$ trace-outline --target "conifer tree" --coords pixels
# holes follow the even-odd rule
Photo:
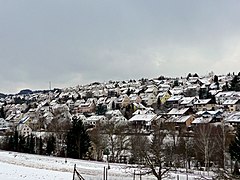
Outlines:
[[[13,141],[13,151],[18,151],[18,146],[19,146],[18,142],[19,142],[18,138],[19,136],[17,131],[14,132]]]
[[[81,120],[77,119],[78,118],[73,118],[72,122],[72,126],[70,130],[67,135],[67,153],[68,157],[79,159],[81,159],[85,156],[88,151],[88,149],[90,146],[90,139],[88,134]]]
[[[50,135],[52,136],[48,137],[47,141],[47,145],[46,150],[47,155],[51,155],[55,150],[56,146],[56,137],[55,139],[54,135]]]
[[[35,140],[33,134],[31,134],[29,140],[30,138],[29,142],[30,140],[29,145],[29,153],[34,154],[35,152]]]
[[[39,154],[42,155],[43,153],[43,142],[41,137],[40,136],[39,143]]]

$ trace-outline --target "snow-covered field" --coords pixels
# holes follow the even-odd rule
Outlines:
[[[73,169],[75,163],[79,173],[87,180],[99,180],[103,179],[103,173],[104,167],[108,167],[106,162],[87,161],[83,160],[69,159],[55,157],[43,156],[28,154],[18,153],[14,152],[0,151],[0,179],[7,180],[72,180],[73,176]],[[128,167],[124,164],[110,164],[110,170],[108,170],[108,180],[133,180],[133,169]],[[179,180],[186,180],[186,174],[182,173],[179,174],[172,174],[173,179],[177,179],[178,175]],[[157,179],[150,175],[142,176],[142,180],[146,180]],[[197,175],[193,176],[189,175],[188,179],[193,180],[197,178]],[[139,177],[136,177],[135,180],[139,179]]]

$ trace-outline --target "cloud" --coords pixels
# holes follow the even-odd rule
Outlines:
[[[180,1],[176,0],[170,1],[153,1],[133,0],[113,1],[109,0],[97,1],[84,1],[78,0],[66,1],[60,0],[34,2],[30,1],[13,1],[0,1],[0,62],[1,66],[0,75],[0,92],[16,92],[22,88],[42,89],[48,87],[49,80],[55,87],[64,87],[96,81],[120,80],[147,77],[156,77],[160,75],[173,76],[183,76],[191,72],[196,72],[200,74],[205,74],[211,71],[222,73],[228,73],[228,71],[237,71],[239,54],[239,41],[240,24],[238,23],[240,14],[239,12],[240,2],[235,0],[223,1],[194,1],[188,0]]]

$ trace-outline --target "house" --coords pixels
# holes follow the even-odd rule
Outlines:
[[[157,99],[159,99],[161,103],[161,104],[165,104],[165,103],[171,96],[171,95],[170,91],[164,91],[166,92],[161,92],[157,95]]]
[[[134,108],[134,112],[136,110],[142,110],[147,109],[143,104],[139,103],[133,103]]]
[[[192,124],[194,125],[201,124],[212,123],[221,122],[223,119],[222,112],[219,110],[215,110],[217,111],[200,111],[196,113],[197,117],[193,120]]]
[[[102,97],[98,98],[98,99],[96,103],[96,105],[102,104],[106,104],[106,100],[109,98],[106,97]]]
[[[199,99],[195,97],[183,97],[180,102],[180,106],[183,107],[193,107],[194,103]]]
[[[211,102],[213,101],[210,99],[198,99],[198,100],[194,102],[194,109],[198,111],[202,111],[211,110],[215,107],[215,104]]]
[[[188,97],[192,97],[197,96],[197,95],[199,91],[200,87],[199,85],[193,85],[191,84],[189,85],[185,88],[183,93],[184,95],[184,96]]]
[[[180,131],[180,130],[182,131],[186,131],[189,126],[190,128],[192,121],[193,123],[194,117],[193,115],[184,115],[182,116],[171,116],[170,118],[166,119],[167,120],[163,123],[170,124],[170,126],[173,126]]]
[[[26,124],[20,124],[17,126],[17,130],[19,134],[23,136],[27,136],[31,135],[32,131],[32,129]]]
[[[237,99],[233,100],[228,100],[224,101],[222,105],[224,106],[226,110],[232,112],[239,111],[240,109],[240,99]]]
[[[150,94],[154,93],[152,94],[157,95],[158,91],[157,87],[154,85],[150,85],[148,86],[147,87],[147,88],[145,92],[145,93]]]
[[[154,115],[156,113],[152,112],[155,111],[151,108],[142,108],[144,109],[139,109],[134,112],[133,115],[142,114],[150,114]]]
[[[167,107],[178,107],[180,103],[183,96],[180,95],[176,96],[174,95],[172,96],[168,99],[167,99],[166,103]]]
[[[183,94],[183,88],[178,86],[176,87],[172,88],[174,89],[169,90],[172,95],[174,96],[178,96],[182,94]]]
[[[105,117],[108,119],[111,119],[113,117],[124,117],[120,110],[110,110],[105,113]]]
[[[7,132],[5,131],[9,130],[9,124],[5,119],[1,118],[0,119],[0,132]]]
[[[130,103],[130,99],[126,93],[125,95],[121,95],[117,100],[117,104],[115,105],[118,105],[120,107],[127,107]]]
[[[91,113],[95,112],[96,108],[95,102],[93,101],[86,101],[88,102],[79,105],[77,112],[82,113]]]
[[[106,117],[102,115],[96,116],[98,115],[94,115],[89,117],[84,120],[83,121],[84,125],[91,126],[95,126],[98,122],[103,121],[107,120],[106,119]]]
[[[160,84],[158,88],[159,92],[165,92],[170,90],[171,86],[168,84]]]
[[[181,116],[193,114],[193,112],[192,108],[183,108],[179,109],[177,108],[173,108],[165,115],[172,116]]]
[[[218,104],[222,104],[224,101],[232,99],[233,95],[234,95],[234,91],[222,91],[224,92],[219,92],[215,95],[216,103]]]
[[[131,119],[130,117],[129,121],[134,129],[137,130],[149,131],[148,132],[152,129],[151,128],[152,123],[157,117],[157,115],[155,114],[138,114],[134,115]]]
[[[132,94],[128,97],[130,98],[130,102],[133,103],[141,103],[142,100],[140,96],[136,94]]]
[[[147,93],[149,94],[145,94],[141,96],[142,100],[147,106],[151,106],[155,103],[157,103],[157,97],[158,96],[154,95],[154,93]]]
[[[112,110],[116,109],[117,99],[117,97],[108,97],[105,101],[106,105],[107,103],[107,108],[108,110]]]
[[[230,123],[228,124],[235,126],[233,127],[238,127],[240,124],[240,112],[235,112],[224,119],[226,120],[223,122],[228,123]]]

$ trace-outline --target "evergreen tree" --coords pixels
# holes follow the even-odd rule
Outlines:
[[[19,148],[17,147],[19,146],[18,142],[19,142],[18,138],[19,136],[17,131],[14,132],[13,141],[13,151],[18,151]]]
[[[6,150],[13,151],[14,149],[14,137],[11,135],[8,140],[8,145]]]
[[[229,147],[229,152],[231,156],[231,158],[235,160],[235,165],[233,174],[236,175],[240,175],[239,168],[238,169],[238,164],[240,161],[240,128],[238,128],[237,133],[234,140],[232,142]]]
[[[51,155],[55,150],[56,146],[56,137],[55,139],[54,135],[50,135],[52,136],[48,137],[47,141],[47,145],[46,150],[47,155]]]
[[[39,154],[42,155],[43,153],[43,142],[41,137],[40,136],[39,143]]]
[[[236,91],[240,91],[240,76],[235,75],[232,80],[231,83],[231,90]]]
[[[67,153],[68,157],[74,158],[81,159],[85,156],[88,151],[88,149],[90,146],[90,139],[88,134],[81,120],[77,119],[78,118],[73,118],[72,122],[72,126],[70,130],[67,135]]]
[[[112,105],[112,110],[115,110],[116,108],[115,102],[113,100]]]
[[[26,152],[26,140],[24,136],[20,135],[19,134],[19,138],[18,151],[21,152]]]
[[[191,77],[199,77],[197,73],[196,73]]]
[[[214,79],[213,79],[216,84],[218,81],[218,76],[216,75],[214,75]]]
[[[192,75],[190,72],[187,76],[187,80],[188,79],[193,76]]]
[[[219,84],[218,76],[216,75],[214,75],[214,79],[213,80],[217,87],[217,91],[218,90],[220,89]]]
[[[222,90],[225,91],[229,91],[229,86],[227,81],[224,86],[223,84]]]
[[[4,118],[6,118],[5,115],[4,107],[1,107],[0,112],[0,118],[6,119]]]
[[[29,153],[34,154],[35,154],[35,139],[33,135],[31,133],[30,137],[29,148]]]

